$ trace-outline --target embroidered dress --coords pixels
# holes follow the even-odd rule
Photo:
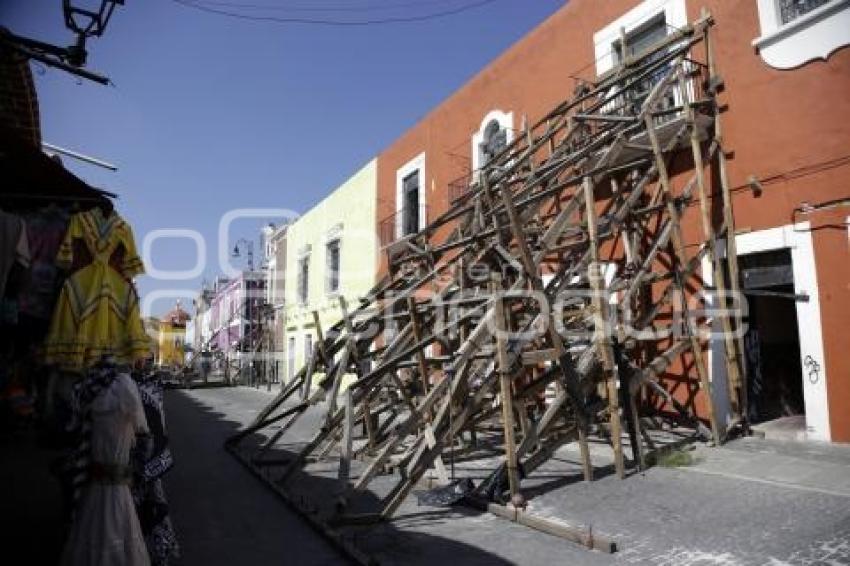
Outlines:
[[[134,470],[134,480],[132,492],[152,566],[167,566],[172,559],[180,557],[179,546],[173,526],[169,516],[169,509],[161,477],[173,467],[173,458],[168,445],[163,409],[163,385],[152,373],[146,378],[139,377],[136,381],[150,431],[150,435],[143,441],[138,442],[133,452]]]
[[[69,537],[66,543],[61,562],[62,566],[148,566],[150,561],[130,489],[131,474],[130,452],[137,434],[148,434],[148,428],[138,389],[128,373],[116,373],[113,368],[104,368],[97,371],[102,374],[112,373],[114,377],[110,383],[101,389],[87,410],[91,423],[89,454],[89,482],[83,487]],[[97,378],[103,383],[109,379],[107,374]]]
[[[150,341],[144,330],[139,311],[138,296],[131,280],[145,271],[137,253],[131,229],[121,217],[113,212],[107,216],[98,208],[72,216],[57,257],[57,264],[67,268],[80,261],[80,256],[90,255],[92,262],[73,273],[66,280],[56,305],[45,345],[46,362],[70,371],[78,371],[88,367],[105,355],[112,356],[118,363],[130,363],[149,355]]]

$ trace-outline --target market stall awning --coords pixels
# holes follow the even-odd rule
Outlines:
[[[32,205],[37,207],[40,203],[53,201],[78,202],[83,209],[98,205],[111,206],[110,198],[116,198],[115,194],[92,187],[69,171],[58,161],[45,154],[39,147],[23,140],[7,128],[0,126],[0,205],[15,204],[19,206]]]

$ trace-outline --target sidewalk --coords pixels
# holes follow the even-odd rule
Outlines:
[[[589,551],[566,541],[484,514],[462,508],[447,509],[418,506],[414,497],[409,497],[391,522],[369,527],[345,527],[345,533],[363,550],[376,557],[383,564],[438,564],[442,562],[493,564],[659,564],[673,566],[723,565],[850,564],[850,499],[846,482],[850,467],[846,447],[777,444],[748,438],[720,448],[696,448],[694,465],[677,468],[655,467],[621,481],[612,475],[610,447],[594,445],[593,460],[597,481],[581,482],[580,460],[574,444],[559,450],[553,459],[522,483],[531,512],[587,528],[615,539],[620,550],[612,555]],[[253,413],[269,400],[268,392],[242,388],[177,392],[214,411]],[[324,495],[337,487],[334,461],[308,465],[308,474],[294,477],[286,489],[308,497]],[[311,434],[319,412],[300,421],[287,436],[287,451]],[[456,462],[457,475],[480,479],[483,471],[478,461]],[[373,503],[386,486],[379,480],[365,498]]]
[[[807,491],[848,498],[847,504],[850,505],[850,446],[810,442],[768,440],[751,437],[737,440],[719,448],[701,448],[697,450],[697,464],[682,469],[689,471],[740,480],[757,482],[784,488]]]

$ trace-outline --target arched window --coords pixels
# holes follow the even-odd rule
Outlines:
[[[498,120],[492,119],[486,126],[484,130],[482,143],[480,144],[481,158],[481,166],[485,165],[505,148],[507,144],[507,129],[501,126]]]
[[[482,121],[479,130],[472,135],[472,169],[477,172],[496,156],[500,154],[512,141],[513,116],[511,112],[506,113],[499,110],[493,110],[486,115]]]

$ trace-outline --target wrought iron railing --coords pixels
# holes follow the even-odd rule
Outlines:
[[[461,199],[469,193],[474,181],[474,172],[470,172],[448,183],[448,195],[449,201],[452,205]]]
[[[707,67],[703,63],[690,59],[685,59],[683,67],[685,73],[684,92],[676,82],[678,78],[672,77],[675,86],[669,90],[665,97],[658,101],[654,110],[654,120],[657,125],[681,117],[683,110],[683,104],[686,99],[691,104],[706,98],[706,87]],[[601,113],[605,115],[631,117],[639,114],[647,98],[657,84],[667,76],[673,63],[669,62],[660,65],[647,74],[637,78],[631,82],[601,108]],[[603,125],[590,125],[590,127],[607,127]]]
[[[420,204],[413,210],[403,208],[380,221],[378,227],[378,233],[380,245],[384,247],[401,238],[413,234],[418,233],[428,222],[428,208],[426,204]]]

